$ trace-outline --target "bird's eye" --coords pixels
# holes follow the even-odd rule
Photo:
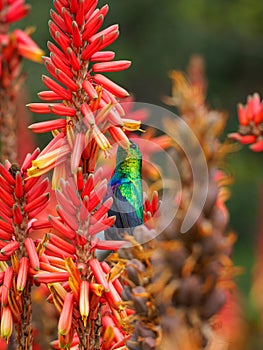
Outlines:
[[[131,144],[131,148],[136,149],[136,145],[135,144]]]

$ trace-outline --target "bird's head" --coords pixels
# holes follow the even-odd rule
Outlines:
[[[133,160],[137,160],[141,161],[142,157],[141,151],[140,150],[137,144],[132,141],[130,141],[130,144],[128,148],[126,149],[123,148],[119,146],[117,152],[117,164],[119,164],[123,162],[124,161]]]

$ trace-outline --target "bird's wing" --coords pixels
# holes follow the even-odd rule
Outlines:
[[[143,224],[142,216],[138,216],[136,209],[130,202],[122,193],[122,185],[114,188],[113,191],[113,196],[114,200],[111,208],[108,213],[109,217],[110,216],[116,215],[116,220],[114,225],[105,231],[105,235],[106,239],[120,240],[123,239],[124,232],[133,235],[133,229],[137,226]],[[127,185],[126,187],[126,194],[127,192]]]
[[[141,179],[137,179],[139,180],[124,181],[119,187],[121,195],[126,199],[135,210],[137,215],[141,220],[143,223],[143,207],[142,188],[142,184]]]
[[[127,194],[127,185],[126,187],[126,191],[123,191],[123,183],[122,185],[115,188],[113,195],[114,195],[114,199],[113,204],[109,212],[109,215],[116,215],[115,227],[116,226],[117,227],[126,229],[127,228],[133,228],[138,225],[142,224],[142,217],[141,215],[137,216],[137,211],[135,206],[131,204],[132,202],[131,200],[127,199],[127,197],[123,195],[123,193]],[[134,201],[135,203],[135,198]]]

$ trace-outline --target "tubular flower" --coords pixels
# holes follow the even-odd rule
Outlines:
[[[96,257],[96,250],[117,250],[125,243],[121,241],[102,241],[96,235],[111,226],[115,222],[115,217],[108,217],[108,211],[112,204],[112,198],[103,201],[107,190],[106,180],[100,181],[101,171],[91,174],[87,177],[83,176],[82,169],[78,168],[76,176],[69,178],[68,181],[61,179],[61,189],[56,191],[57,203],[57,216],[49,216],[47,220],[37,220],[32,223],[32,229],[46,228],[50,230],[38,245],[38,251],[42,252],[39,258],[39,269],[34,275],[35,282],[48,284],[51,294],[49,301],[53,303],[60,313],[60,318],[58,328],[58,344],[69,347],[76,333],[78,336],[79,342],[83,348],[92,348],[96,341],[103,343],[99,330],[102,326],[103,333],[108,334],[106,322],[104,322],[104,316],[111,317],[114,324],[114,338],[102,345],[102,349],[111,349],[114,344],[120,341],[124,342],[126,335],[120,324],[127,316],[121,303],[121,287],[109,265],[105,262],[100,262]]]
[[[4,165],[0,163],[0,268],[0,274],[2,279],[1,296],[2,315],[1,324],[1,334],[7,341],[12,331],[11,326],[13,322],[17,332],[18,338],[23,338],[28,344],[32,344],[31,319],[31,305],[28,298],[32,284],[32,276],[39,268],[39,258],[36,243],[30,236],[30,226],[33,219],[44,210],[48,203],[49,198],[49,194],[46,192],[48,188],[48,179],[40,180],[40,178],[30,179],[27,178],[27,169],[38,154],[40,150],[36,150],[33,154],[28,154],[20,168],[17,164],[11,164],[8,162]],[[7,320],[11,317],[11,321]]]
[[[237,141],[242,144],[250,144],[250,149],[255,152],[259,152],[263,151],[263,106],[262,102],[258,93],[254,93],[251,97],[251,95],[248,96],[246,105],[238,104],[238,113],[239,127],[238,132],[229,134],[229,136],[232,140]]]
[[[61,177],[58,171],[59,168],[63,173],[66,173],[66,162],[71,151],[68,143],[63,132],[61,132],[55,136],[53,140],[43,149],[41,153],[39,153],[38,157],[32,161],[31,167],[27,169],[27,174],[29,178],[36,178],[46,173],[52,169],[56,167],[56,172],[54,172],[52,182],[54,188],[59,187],[59,182]]]
[[[151,200],[147,198],[144,203],[144,211],[143,209],[144,221],[145,225],[149,228],[154,228],[156,223],[156,218],[158,215],[159,202],[158,193],[157,191],[154,191],[152,195],[152,200],[150,201]]]
[[[64,117],[56,121],[44,122],[39,125],[35,124],[30,127],[35,132],[42,132],[53,131],[57,135],[57,129],[64,130],[71,149],[73,167],[76,171],[76,166],[85,163],[85,171],[89,173],[94,171],[98,148],[106,152],[112,146],[105,134],[110,127],[115,127],[120,129],[118,136],[121,142],[126,141],[126,135],[120,131],[125,125],[120,112],[118,99],[129,95],[127,91],[100,73],[121,71],[128,68],[132,62],[125,60],[114,61],[115,52],[103,50],[117,39],[119,35],[118,25],[113,25],[105,29],[101,29],[109,8],[107,4],[100,9],[96,9],[98,1],[94,0],[90,1],[85,0],[72,2],[68,0],[62,1],[55,0],[54,4],[55,10],[51,10],[50,15],[49,28],[51,36],[55,43],[48,42],[50,57],[43,57],[44,64],[51,77],[44,75],[42,79],[48,90],[39,93],[39,97],[44,103],[32,103],[28,105],[29,109],[37,113],[51,113],[57,116]],[[79,134],[84,135],[79,138]]]
[[[0,86],[6,89],[7,88],[13,86],[15,78],[17,79],[21,71],[20,61],[23,57],[28,59],[32,61],[41,62],[41,58],[44,53],[38,46],[31,38],[30,35],[32,30],[24,30],[17,29],[12,32],[0,34],[0,46],[1,50],[0,71]],[[1,23],[1,11],[0,13],[0,25]]]
[[[1,337],[6,340],[8,341],[11,336],[12,332],[13,325],[12,318],[12,314],[10,308],[7,306],[2,309],[1,322]]]

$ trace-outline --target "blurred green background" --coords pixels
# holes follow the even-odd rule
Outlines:
[[[135,94],[137,102],[147,102],[161,105],[161,96],[170,94],[170,82],[166,73],[172,69],[185,69],[191,55],[197,53],[202,55],[206,62],[208,82],[208,100],[212,107],[228,111],[229,119],[226,133],[237,129],[236,102],[245,102],[247,95],[257,90],[263,96],[263,2],[258,0],[164,0],[160,2],[155,0],[115,0],[110,3],[110,12],[107,18],[106,24],[120,23],[121,36],[113,46],[119,59],[125,58],[133,61],[132,67],[127,71],[115,74],[114,79]],[[239,152],[229,156],[228,167],[235,177],[235,184],[231,187],[232,196],[228,203],[231,216],[231,228],[238,233],[238,240],[235,247],[234,256],[235,263],[244,267],[244,273],[237,280],[243,294],[249,317],[254,318],[247,299],[250,286],[256,240],[259,233],[259,218],[263,211],[260,207],[260,188],[263,184],[262,154],[254,154],[243,147]],[[30,15],[20,23],[21,27],[28,25],[35,25],[37,29],[33,36],[42,49],[46,50],[46,43],[50,38],[47,24],[52,1],[28,0],[32,7]],[[42,90],[41,74],[45,72],[43,66],[27,62],[25,66],[28,76],[27,84],[30,102],[38,101],[36,93]],[[43,147],[47,140],[40,136],[39,141]],[[34,116],[34,120],[41,120],[41,116]],[[103,6],[105,0],[98,3]]]

